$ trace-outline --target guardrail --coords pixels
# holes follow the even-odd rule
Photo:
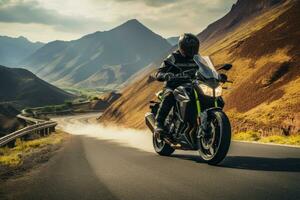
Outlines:
[[[42,135],[42,136],[50,134],[50,133],[55,131],[55,126],[56,128],[57,123],[53,121],[46,121],[38,119],[27,117],[21,116],[23,115],[18,115],[17,117],[22,119],[28,122],[34,123],[33,125],[27,126],[21,129],[9,134],[4,136],[0,138],[0,147],[6,145],[11,142],[18,138],[35,133]]]
[[[26,122],[35,123],[33,124],[42,123],[46,121],[44,120],[38,119],[30,117],[28,117],[24,116],[20,114],[16,116],[18,117],[16,118],[19,118],[25,120]]]
[[[55,115],[65,114],[72,113],[73,110],[71,109],[67,109],[65,110],[58,111],[48,112],[37,112],[34,114],[38,116],[43,115],[52,115],[50,114]]]

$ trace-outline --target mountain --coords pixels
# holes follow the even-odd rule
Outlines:
[[[35,52],[38,49],[44,45],[43,43],[37,42],[33,43],[28,40],[24,37],[13,38],[11,37],[4,36],[0,36],[0,65],[9,66],[16,66],[19,62]]]
[[[99,87],[102,88],[116,88],[138,71],[144,68],[154,60],[158,58],[164,53],[171,48],[171,45],[162,37],[154,33],[142,24],[136,20],[131,20],[111,30],[102,32],[97,32],[85,36],[77,40],[67,42],[65,41],[55,41],[47,44],[25,60],[24,59],[23,65],[44,79],[56,85],[63,86],[71,86],[89,88]]]
[[[106,93],[101,95],[100,98],[92,100],[90,104],[90,109],[94,110],[98,110],[102,112],[103,111],[110,105],[115,101],[122,95],[118,93],[117,93],[113,91],[113,92]]]
[[[69,94],[58,88],[40,79],[32,73],[26,69],[12,68],[8,68],[0,65],[0,103],[8,103],[13,105],[19,108],[23,108],[27,106],[41,106],[53,104],[59,104],[64,103],[65,100],[72,99],[73,95]]]
[[[179,37],[177,36],[175,37],[171,37],[167,38],[167,41],[173,46],[178,44]]]
[[[229,85],[230,90],[225,91],[226,111],[230,117],[235,132],[250,130],[254,130],[269,134],[297,134],[300,130],[300,66],[300,29],[300,1],[294,0],[239,0],[232,8],[230,12],[198,35],[202,43],[201,55],[210,55],[215,64],[232,63],[234,67],[228,74],[229,78],[235,82]],[[149,78],[149,72],[146,76],[138,77],[136,82],[129,85],[122,90],[122,96],[109,107],[102,116],[101,121],[106,122],[115,122],[122,125],[135,128],[144,128],[144,115],[148,110],[148,102],[155,98],[155,94],[163,85]],[[158,66],[164,57],[152,64],[153,69]]]

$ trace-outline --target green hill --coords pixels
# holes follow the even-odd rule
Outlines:
[[[42,80],[29,71],[25,69],[15,68],[8,68],[0,65],[0,102],[12,104],[18,108],[23,108],[26,106],[40,106],[52,104],[59,104],[64,103],[65,100],[72,99],[74,96]]]

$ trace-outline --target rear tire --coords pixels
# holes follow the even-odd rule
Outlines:
[[[168,144],[163,140],[161,140],[155,137],[154,133],[153,135],[153,146],[156,152],[157,153],[162,156],[169,156],[176,150],[174,149]]]
[[[218,146],[217,150],[213,156],[212,157],[206,156],[204,154],[202,150],[201,152],[201,143],[200,138],[198,142],[200,148],[199,151],[200,155],[204,161],[211,165],[216,165],[222,161],[226,156],[228,152],[230,146],[231,140],[231,127],[230,122],[228,118],[224,112],[220,111],[213,111],[212,115],[212,119],[216,119],[216,120],[218,124],[217,130],[219,131],[218,142]]]

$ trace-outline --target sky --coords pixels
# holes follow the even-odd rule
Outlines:
[[[199,33],[211,23],[225,15],[229,11],[236,0],[0,0],[0,35],[5,35],[13,37],[23,36],[32,41],[37,41],[48,42],[54,40],[71,40],[79,38],[86,34],[101,31],[109,30],[131,19],[136,19],[155,32],[166,38],[173,36],[177,36],[185,32]]]

